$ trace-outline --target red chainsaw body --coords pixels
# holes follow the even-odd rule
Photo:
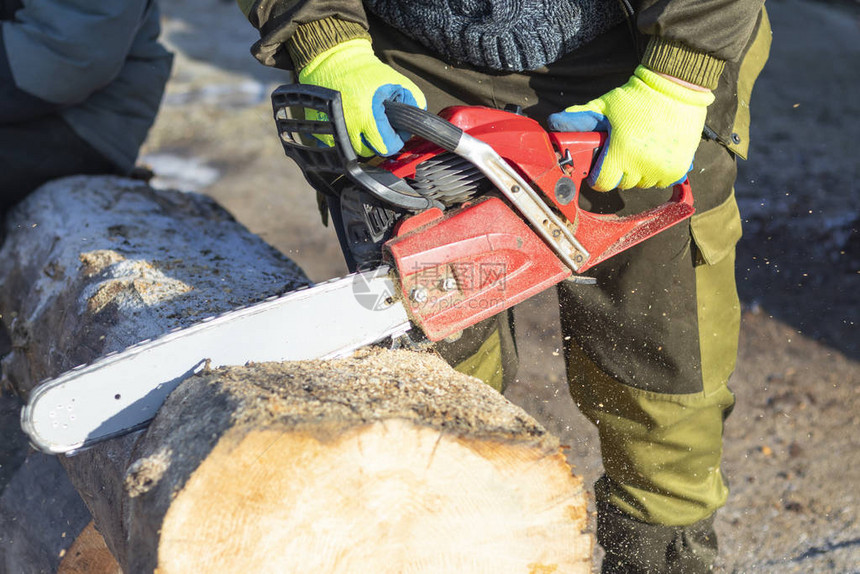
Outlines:
[[[553,252],[549,245],[502,198],[482,197],[451,211],[432,209],[403,220],[385,246],[386,255],[396,268],[402,296],[414,319],[431,340],[440,340],[510,307],[565,279],[573,272]],[[475,106],[454,106],[438,114],[473,137],[487,143],[521,175],[560,215],[589,256],[575,271],[580,274],[596,264],[689,217],[694,212],[689,182],[676,186],[671,201],[642,213],[624,217],[589,212],[579,207],[580,186],[590,170],[597,150],[606,141],[603,132],[567,133],[546,132],[535,120],[511,112]],[[402,179],[414,176],[417,165],[445,151],[433,144],[413,138],[399,155],[379,165]]]
[[[402,300],[429,339],[440,340],[535,295],[568,277],[572,273],[535,233],[500,198],[488,197],[446,213],[436,209],[427,211],[404,221],[385,248],[397,267]]]

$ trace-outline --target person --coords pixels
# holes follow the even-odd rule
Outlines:
[[[155,0],[134,0],[95,4],[81,0],[0,0],[0,216],[46,181],[64,176],[78,174],[111,174],[128,175],[134,167],[138,152],[156,116],[171,69],[172,56],[158,41],[161,26]]]
[[[156,116],[172,66],[172,56],[158,41],[161,27],[155,0],[126,0],[122,2],[88,2],[84,0],[0,0],[0,247],[5,237],[5,213],[39,187],[52,179],[79,174],[131,174],[140,148]],[[9,447],[3,455],[3,474],[8,478],[23,461],[27,443],[21,432],[2,437]],[[12,348],[4,323],[0,321],[0,359]],[[7,398],[0,367],[0,403]],[[0,492],[7,481],[0,479]]]
[[[340,90],[350,139],[359,155],[390,155],[402,147],[404,138],[389,125],[380,104],[390,98],[437,111],[449,105],[521,106],[524,113],[554,130],[609,132],[582,194],[591,211],[632,214],[667,200],[673,183],[689,175],[697,212],[693,218],[591,269],[597,286],[560,284],[558,292],[569,387],[575,403],[598,429],[605,473],[595,485],[598,542],[604,547],[603,573],[710,572],[718,555],[713,515],[727,500],[728,490],[721,468],[723,425],[735,402],[727,384],[736,360],[740,310],[734,275],[735,248],[742,227],[733,189],[737,156],[745,157],[748,149],[749,103],[752,87],[769,54],[770,28],[762,0],[744,0],[716,5],[688,0],[642,0],[632,5],[623,0],[363,0],[239,0],[240,8],[261,34],[251,51],[264,64],[292,71],[299,82]],[[509,380],[514,330],[486,327],[466,353],[442,349],[452,365],[496,384]]]

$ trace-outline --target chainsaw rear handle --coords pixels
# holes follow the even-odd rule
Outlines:
[[[341,94],[336,91],[314,85],[290,84],[281,86],[274,90],[271,97],[275,122],[285,155],[294,160],[311,186],[330,195],[338,195],[336,183],[341,176],[346,176],[356,182],[383,204],[408,211],[415,212],[439,206],[438,202],[421,196],[404,182],[386,171],[360,162],[350,142],[342,107]],[[319,111],[319,119],[305,119],[306,110]],[[322,143],[320,136],[332,137],[332,146]],[[293,117],[291,110],[299,110],[299,118]]]

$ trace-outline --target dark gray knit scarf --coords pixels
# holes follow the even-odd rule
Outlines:
[[[517,71],[532,70],[553,62],[625,19],[617,0],[365,0],[366,7],[384,21],[442,55],[453,63],[465,63],[479,68],[503,71]]]

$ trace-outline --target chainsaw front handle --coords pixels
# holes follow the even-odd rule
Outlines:
[[[389,100],[384,102],[386,115],[389,121],[396,130],[403,130],[435,144],[449,152],[455,152],[463,134],[463,130],[441,117],[425,110],[406,104]]]

